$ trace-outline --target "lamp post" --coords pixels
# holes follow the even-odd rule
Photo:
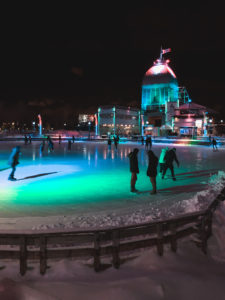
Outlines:
[[[88,124],[88,128],[89,132],[88,138],[90,141],[90,130],[91,122],[89,120]]]

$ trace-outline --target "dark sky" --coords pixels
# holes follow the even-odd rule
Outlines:
[[[59,118],[60,120],[74,117],[76,113],[94,110],[100,104],[113,104],[141,106],[141,83],[144,74],[158,56],[161,45],[165,48],[172,48],[172,52],[167,55],[171,62],[171,66],[177,76],[179,85],[186,87],[191,98],[195,102],[218,109],[223,111],[225,73],[224,72],[225,32],[224,9],[215,1],[198,1],[193,5],[188,2],[161,1],[157,4],[153,1],[139,2],[135,4],[121,5],[111,5],[105,0],[106,5],[91,4],[85,1],[83,5],[64,6],[66,5],[39,6],[21,7],[20,5],[1,9],[0,78],[1,82],[0,95],[0,121],[35,116],[39,111],[49,119]]]

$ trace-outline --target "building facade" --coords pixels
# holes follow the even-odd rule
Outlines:
[[[204,106],[191,102],[189,102],[175,109],[175,112],[173,118],[173,131],[177,133],[180,136],[201,136],[211,134],[213,133],[213,120],[216,112]]]
[[[135,108],[115,106],[103,106],[98,108],[97,119],[97,134],[101,136],[102,135],[120,135],[124,136],[139,135],[141,131],[141,119],[140,110]]]

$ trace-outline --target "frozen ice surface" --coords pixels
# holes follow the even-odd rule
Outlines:
[[[144,146],[129,142],[119,144],[117,152],[112,144],[112,151],[108,150],[107,142],[77,142],[72,145],[72,150],[68,151],[66,141],[59,145],[56,141],[54,153],[48,153],[46,148],[41,156],[39,150],[40,142],[34,142],[30,145],[25,146],[22,142],[0,142],[0,229],[37,229],[41,230],[52,229],[85,228],[94,227],[117,226],[145,222],[157,219],[171,217],[175,215],[202,209],[217,195],[224,185],[224,148],[220,148],[218,152],[213,152],[211,148],[206,146],[176,146],[180,167],[175,169],[177,181],[173,182],[169,170],[164,181],[158,174],[157,178],[158,194],[154,196],[150,195],[151,185],[146,173],[148,160]],[[129,163],[127,155],[135,147],[139,148],[139,162],[140,172],[136,186],[140,192],[136,194],[130,193],[130,180]],[[21,145],[22,154],[15,176],[19,180],[12,182],[7,180],[10,170],[7,165],[7,161],[12,148],[17,145]],[[162,148],[165,144],[153,144],[153,149],[158,157]]]

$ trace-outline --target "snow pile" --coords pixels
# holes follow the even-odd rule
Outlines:
[[[197,211],[206,209],[213,200],[219,195],[221,191],[225,186],[225,172],[219,170],[218,174],[212,175],[210,178],[208,185],[208,189],[198,192],[191,198],[187,200],[184,200],[175,204],[171,207],[172,211],[175,211],[183,213],[189,213]]]
[[[210,241],[209,246],[211,256],[216,260],[221,262],[225,262],[225,212],[225,201],[221,202],[217,209],[214,213],[213,218],[213,224],[212,229],[213,233],[213,237]]]
[[[138,207],[138,209],[133,209],[129,211],[121,212],[109,211],[106,213],[101,212],[93,214],[83,214],[71,216],[59,216],[57,220],[54,220],[54,223],[47,223],[33,226],[31,230],[61,230],[82,228],[87,229],[92,228],[105,228],[122,226],[138,224],[158,220],[165,219],[178,216],[182,214],[189,213],[201,210],[206,209],[208,206],[216,197],[225,186],[225,172],[219,170],[218,174],[212,176],[209,181],[207,190],[196,193],[195,196],[187,200],[176,202],[167,207],[160,207],[157,205],[154,206],[150,203],[142,207]]]

